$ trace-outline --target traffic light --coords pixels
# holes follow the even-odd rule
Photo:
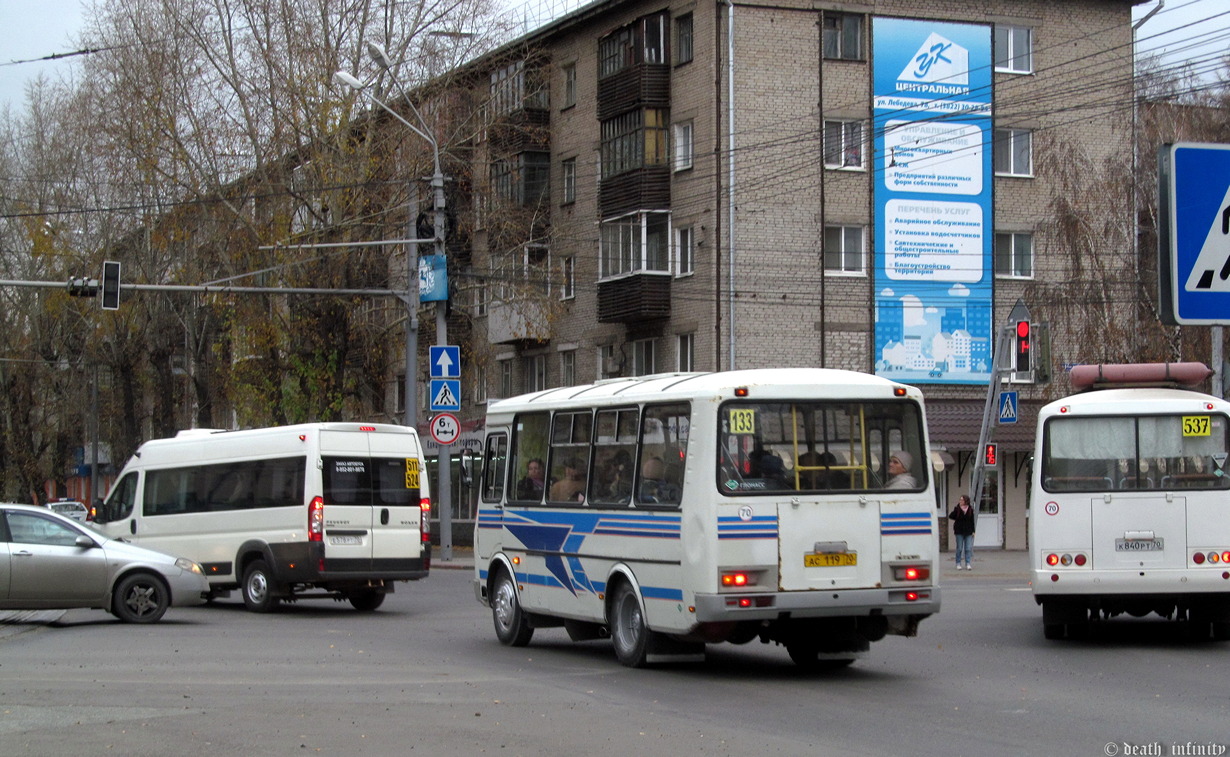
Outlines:
[[[104,261],[102,284],[102,310],[118,310],[120,301],[120,263],[116,261]]]
[[[1031,322],[1026,320],[1016,322],[1015,361],[1015,372],[1024,374],[1030,370],[1032,338],[1031,333]]]
[[[99,284],[98,280],[82,277],[69,278],[67,285],[68,295],[75,297],[93,297],[97,295]]]
[[[993,443],[989,443],[985,445],[984,456],[984,462],[987,467],[997,467],[998,463],[997,444]]]

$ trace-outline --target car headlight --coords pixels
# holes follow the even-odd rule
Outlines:
[[[182,570],[189,572],[203,575],[203,570],[200,564],[186,558],[176,558],[175,565]]]

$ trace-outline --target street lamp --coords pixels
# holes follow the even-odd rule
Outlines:
[[[367,42],[368,55],[380,68],[388,73],[402,94],[403,100],[419,124],[412,123],[367,90],[360,81],[345,71],[339,71],[334,75],[335,80],[366,96],[414,133],[427,141],[432,148],[433,170],[431,181],[433,196],[433,240],[417,239],[414,212],[409,213],[411,230],[415,253],[420,242],[432,241],[435,254],[443,259],[445,255],[445,207],[444,178],[441,168],[439,146],[425,120],[397,78],[387,54],[382,47],[373,42]],[[406,400],[405,425],[417,428],[415,401],[417,394],[414,390],[417,373],[417,315],[418,299],[411,284],[417,276],[417,254],[407,253],[408,290],[405,299],[408,311],[405,392]],[[439,509],[441,560],[450,561],[452,557],[452,509],[450,455],[446,445],[440,445],[437,494]],[[447,345],[447,292],[444,299],[436,302],[436,329],[438,345]]]

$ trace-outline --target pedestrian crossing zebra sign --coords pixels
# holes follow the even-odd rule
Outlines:
[[[1177,143],[1162,147],[1159,159],[1159,187],[1161,191],[1159,237],[1163,245],[1159,255],[1159,291],[1163,321],[1171,325],[1230,325],[1230,144]]]

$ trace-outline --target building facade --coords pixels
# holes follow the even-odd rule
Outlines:
[[[873,372],[925,386],[939,508],[949,508],[973,475],[996,335],[1018,304],[1049,328],[1055,382],[1041,385],[1020,374],[1018,421],[994,430],[1001,460],[985,481],[979,544],[1023,549],[1034,411],[1044,400],[1065,393],[1062,365],[1124,358],[1138,279],[1130,200],[1106,189],[1105,178],[1131,160],[1133,135],[1132,0],[785,2],[767,3],[622,0],[590,4],[474,64],[471,87],[485,124],[467,145],[470,218],[464,271],[453,265],[454,299],[469,323],[464,414],[476,421],[486,400],[607,377],[676,371],[782,366],[816,366]]]

